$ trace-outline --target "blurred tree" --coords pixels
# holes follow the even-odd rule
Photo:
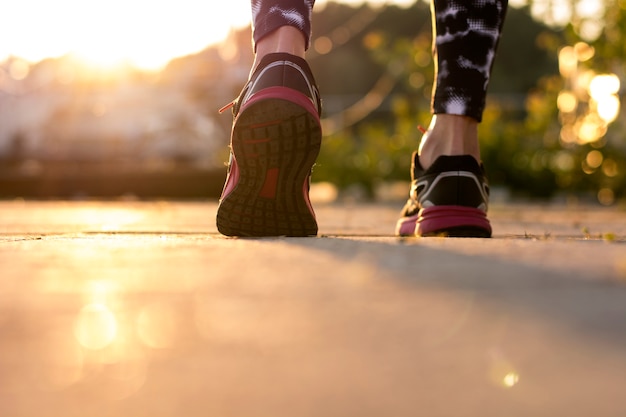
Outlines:
[[[546,162],[545,166],[550,172],[555,182],[555,189],[573,195],[592,195],[602,204],[612,204],[626,195],[626,138],[622,105],[623,87],[619,84],[625,73],[626,31],[626,0],[607,0],[596,4],[596,9],[588,10],[582,7],[582,1],[571,1],[568,23],[564,26],[562,40],[545,42],[549,50],[559,58],[559,73],[545,79],[536,91],[527,100],[528,116],[524,127],[530,134],[535,127],[537,132],[544,132],[544,147],[535,149],[532,157],[519,159],[521,172],[533,172],[532,161],[538,159]]]
[[[372,10],[365,6],[355,10],[344,5],[328,5],[316,19],[324,25],[317,28],[318,37],[314,39],[311,62],[326,102],[330,96],[331,103],[325,114],[325,140],[314,176],[315,181],[332,181],[342,189],[358,183],[372,196],[379,181],[408,180],[411,153],[418,147],[420,134],[416,126],[430,121],[430,99],[433,75],[430,14],[427,2],[417,2],[407,9],[391,6],[376,11],[376,17],[372,18]],[[521,192],[544,197],[556,191],[556,179],[552,170],[549,155],[535,155],[535,151],[559,147],[557,142],[548,140],[550,130],[558,132],[556,121],[556,107],[547,100],[531,100],[536,91],[556,88],[550,78],[558,75],[557,59],[550,46],[563,44],[562,34],[531,18],[528,8],[511,8],[493,74],[488,104],[481,130],[484,156],[495,184],[503,184]],[[349,104],[338,110],[332,101],[338,95],[351,96]],[[367,20],[365,27],[351,23],[350,19]],[[535,117],[534,111],[543,111],[542,116],[552,113],[552,118]],[[337,33],[343,33],[343,43],[332,40]],[[534,103],[535,108],[527,108],[526,103]]]

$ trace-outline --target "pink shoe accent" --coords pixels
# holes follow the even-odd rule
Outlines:
[[[271,168],[267,170],[265,178],[264,183],[259,193],[259,197],[267,198],[271,198],[271,199],[275,198],[279,172],[279,168]]]
[[[234,189],[239,179],[239,172],[236,160],[234,156],[235,155],[231,155],[232,160],[231,160],[227,178],[220,199],[221,200],[225,199]]]
[[[311,203],[309,195],[310,183],[310,179],[311,178],[307,177],[304,182],[303,187],[303,193],[305,201],[309,210],[311,214],[314,219],[316,218],[315,212]]]
[[[415,236],[416,225],[419,215],[417,214],[412,216],[401,219],[397,221],[395,234],[398,236]]]
[[[415,230],[415,234],[419,236],[439,233],[445,234],[446,230],[458,228],[477,229],[482,229],[486,235],[491,235],[492,230],[488,219],[485,212],[479,209],[475,208],[459,206],[435,206],[419,210],[417,224]]]

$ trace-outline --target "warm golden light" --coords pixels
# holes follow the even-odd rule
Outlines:
[[[616,120],[619,114],[620,108],[620,99],[616,96],[612,95],[604,98],[597,103],[597,110],[599,117],[605,121],[606,123],[610,123]]]
[[[562,127],[560,133],[560,138],[562,142],[567,144],[570,143],[575,143],[577,142],[577,138],[576,134],[572,125],[567,124]]]
[[[503,385],[508,388],[511,388],[516,385],[519,381],[519,376],[517,373],[513,372],[508,372],[504,377],[502,381]]]
[[[566,90],[560,92],[557,98],[557,106],[560,111],[567,113],[573,112],[576,108],[578,104],[578,101],[576,97],[572,92]]]
[[[589,86],[589,90],[591,97],[598,101],[602,99],[607,96],[617,94],[620,88],[620,81],[618,77],[614,74],[601,74],[595,76],[591,81]]]
[[[612,205],[615,201],[615,195],[612,189],[608,188],[603,188],[598,191],[597,197],[599,202],[604,205]]]
[[[333,46],[333,44],[330,38],[326,36],[321,36],[315,40],[313,46],[315,50],[318,54],[323,55],[328,53],[332,50]]]
[[[595,49],[587,43],[583,42],[579,42],[574,45],[574,50],[576,54],[578,61],[583,62],[588,60],[592,58],[595,54]]]
[[[574,127],[577,132],[578,140],[580,144],[590,143],[594,142],[603,137],[607,129],[606,124],[595,114],[588,114],[577,122]]]
[[[619,168],[617,162],[612,159],[608,158],[606,159],[605,159],[602,165],[602,170],[604,174],[608,177],[614,177],[618,175],[619,173]]]
[[[601,74],[593,77],[589,84],[589,93],[595,103],[597,114],[605,123],[610,123],[618,118],[620,107],[620,101],[617,95],[620,89],[620,79],[614,74]]]
[[[144,216],[139,210],[127,209],[112,209],[108,210],[92,209],[85,209],[76,215],[79,222],[91,225],[95,228],[99,228],[99,230],[108,232],[121,230],[123,228],[127,228],[132,224],[140,222]],[[106,111],[106,105],[97,102],[91,110],[95,116],[104,114]]]
[[[589,87],[591,82],[596,75],[596,73],[592,70],[582,70],[582,69],[577,72],[573,78],[574,89],[580,94],[584,94],[584,95],[588,94]]]
[[[25,79],[28,75],[30,71],[30,65],[25,61],[20,59],[16,59],[11,62],[9,69],[9,74],[14,80],[19,81]]]
[[[558,54],[559,70],[563,77],[568,77],[577,69],[578,61],[575,50],[572,46],[566,46],[561,49]]]
[[[520,375],[515,369],[512,363],[499,351],[494,351],[491,355],[489,374],[491,381],[496,385],[508,389],[512,388],[518,384],[520,379]]]
[[[50,57],[56,57],[72,53],[91,63],[108,68],[127,63],[142,69],[157,70],[175,57],[197,52],[209,45],[223,40],[233,27],[244,27],[250,23],[250,3],[246,0],[231,0],[223,2],[184,0],[157,2],[146,0],[110,0],[104,3],[91,0],[62,0],[46,2],[39,0],[8,0],[3,6],[3,16],[7,17],[0,26],[0,39],[11,40],[0,44],[0,61],[12,55],[34,62]]]
[[[586,162],[588,166],[594,169],[599,168],[603,161],[603,156],[601,152],[597,150],[593,150],[588,153],[585,159]]]
[[[113,342],[117,334],[117,321],[114,315],[105,305],[97,303],[93,303],[85,306],[81,309],[75,324],[75,336],[80,345],[88,349],[97,350],[105,348]]]

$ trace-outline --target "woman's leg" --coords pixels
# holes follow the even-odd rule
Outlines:
[[[304,53],[310,44],[311,32],[311,18],[315,0],[282,0],[278,1],[258,0],[252,0],[251,4],[252,14],[253,39],[255,54],[255,68],[262,58],[269,53],[284,52],[304,58]]]
[[[418,151],[414,154],[411,174],[412,184],[409,199],[395,228],[398,235],[490,237],[492,232],[490,223],[486,216],[489,196],[488,182],[480,158],[478,135],[478,125],[482,118],[489,80],[507,8],[507,0],[432,0],[433,36],[433,45],[436,67],[432,101],[433,116],[428,129],[423,135]]]
[[[488,85],[503,25],[507,7],[507,0],[432,0],[433,46],[436,65],[436,72],[432,98],[433,119],[420,145],[420,161],[426,169],[441,155],[472,155],[475,159],[480,160],[477,129],[485,106]]]

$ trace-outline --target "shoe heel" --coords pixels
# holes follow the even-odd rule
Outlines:
[[[476,208],[459,206],[435,206],[419,210],[415,231],[416,236],[437,236],[460,237],[482,237],[487,238],[491,237],[492,229],[489,221],[484,211]]]
[[[292,95],[285,99],[285,93],[292,94],[293,90],[275,87],[259,100],[254,97],[241,110],[235,122],[231,141],[232,151],[237,162],[239,180],[232,191],[221,200],[217,215],[217,226],[221,233],[230,236],[313,236],[317,234],[317,223],[308,196],[308,178],[321,148],[321,127],[316,113],[294,101]],[[274,98],[281,92],[280,98]]]

